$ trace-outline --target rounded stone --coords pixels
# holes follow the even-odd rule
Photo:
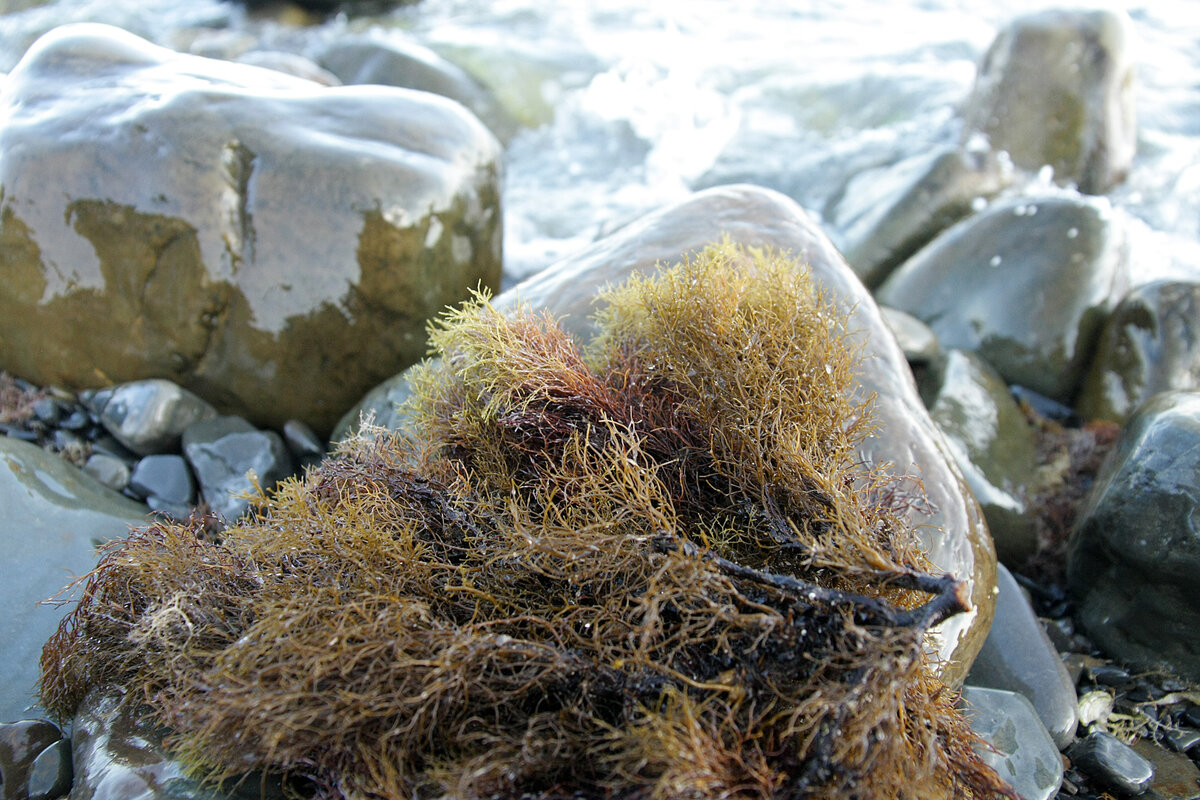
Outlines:
[[[1001,31],[984,56],[964,112],[964,140],[982,132],[994,148],[1007,151],[1016,165],[1033,171],[1050,164],[1058,181],[1075,183],[1082,191],[1099,195],[1123,179],[1131,166],[1136,148],[1137,131],[1133,85],[1135,66],[1129,47],[1133,28],[1126,13],[1106,10],[1050,10],[1019,17]]]
[[[191,466],[206,502],[221,519],[231,523],[249,509],[248,495],[254,493],[257,487],[267,491],[278,482],[294,473],[294,465],[282,438],[276,432],[259,430],[244,419],[226,416],[194,424],[183,434],[183,455]]]
[[[0,367],[38,383],[76,390],[149,378],[168,378],[228,412],[274,428],[291,418],[303,419],[322,435],[365,390],[424,355],[426,320],[479,284],[497,286],[501,270],[500,145],[483,124],[458,103],[429,93],[384,86],[328,87],[272,70],[173,52],[108,25],[78,24],[59,27],[33,45],[0,86],[0,252],[6,275],[0,286]]]
[[[26,791],[31,772],[40,754],[63,738],[60,729],[51,722],[41,719],[24,719],[0,724],[0,800],[27,800]]]
[[[1059,753],[1028,699],[1016,692],[966,685],[962,693],[965,714],[970,718],[972,727],[992,748],[979,750],[979,755],[1026,800],[1048,800],[1055,797],[1062,783],[1063,767]]]
[[[594,333],[590,319],[600,288],[678,261],[726,235],[735,244],[784,250],[808,264],[816,284],[849,316],[849,335],[862,344],[863,367],[859,391],[874,398],[876,434],[863,442],[859,452],[867,463],[902,465],[900,471],[920,476],[928,502],[927,514],[915,507],[907,512],[935,568],[967,580],[973,610],[950,619],[930,632],[933,644],[945,661],[944,676],[950,684],[960,683],[990,627],[995,600],[995,553],[978,505],[969,492],[941,434],[930,419],[916,391],[904,354],[887,328],[871,296],[815,221],[792,200],[774,191],[747,185],[734,185],[699,192],[687,200],[644,217],[568,259],[551,266],[494,299],[493,306],[503,309],[522,301],[555,314],[569,333],[585,340]],[[362,413],[403,425],[389,401],[404,395],[405,376],[401,374],[377,388],[345,417],[351,429]]]
[[[1111,656],[1141,669],[1166,668],[1191,680],[1200,680],[1200,596],[1196,582],[1200,569],[1200,391],[1172,391],[1154,396],[1129,419],[1090,491],[1069,539],[1066,577],[1078,603],[1079,618],[1090,637]]]
[[[67,739],[60,739],[42,751],[33,762],[26,783],[26,800],[53,800],[64,796],[71,789],[73,777],[72,757],[70,743]]]
[[[143,497],[154,497],[169,503],[185,505],[194,505],[196,498],[196,482],[184,457],[172,454],[160,454],[146,457],[140,460],[134,469],[129,481],[130,488]]]
[[[1149,787],[1154,777],[1154,771],[1151,763],[1115,737],[1105,731],[1094,731],[1077,743],[1067,752],[1071,759],[1082,769],[1106,788],[1124,795],[1138,795]]]
[[[170,381],[162,379],[148,379],[112,387],[94,397],[93,406],[99,416],[101,424],[119,441],[134,453],[146,455],[178,450],[183,431],[192,424],[217,416],[217,410],[202,398]]]
[[[1007,199],[949,229],[894,272],[876,292],[878,301],[912,314],[929,323],[944,347],[976,351],[1009,383],[1021,384],[1061,402],[1071,402],[1090,360],[1101,326],[1127,285],[1129,248],[1126,234],[1106,200],[1064,194]]]

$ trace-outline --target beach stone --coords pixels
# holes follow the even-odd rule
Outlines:
[[[998,570],[998,591],[996,613],[990,632],[967,678],[967,682],[972,686],[1016,692],[1028,699],[1057,747],[1063,749],[1073,741],[1077,726],[1077,699],[1074,683],[1040,622],[1009,570],[1002,563]]]
[[[1143,794],[1144,800],[1195,800],[1200,797],[1200,768],[1187,756],[1167,750],[1148,739],[1139,739],[1131,745],[1135,753],[1148,761],[1151,765],[1154,774],[1150,789]]]
[[[318,55],[320,65],[334,75],[344,84],[377,84],[415,89],[435,93],[459,102],[477,116],[502,141],[508,141],[518,130],[518,124],[503,108],[491,93],[460,68],[418,43],[389,32],[388,38],[369,36],[340,38]]]
[[[911,157],[897,164],[865,171],[851,179],[845,189],[833,222],[842,233],[842,251],[854,271],[868,287],[876,287],[894,269],[942,231],[972,212],[979,202],[992,198],[1013,182],[1009,161],[986,149],[974,150],[947,147]]]
[[[194,423],[216,417],[218,413],[213,406],[195,394],[166,379],[149,379],[124,384],[102,390],[91,396],[90,405],[97,414],[102,425],[119,441],[137,455],[146,455],[178,450],[183,431]]]
[[[1141,406],[1126,424],[1082,506],[1067,548],[1067,580],[1078,604],[1079,619],[1090,637],[1111,656],[1143,670],[1164,667],[1192,681],[1200,680],[1200,594],[1195,587],[1200,570],[1200,391],[1174,391],[1159,394]]]
[[[816,283],[848,315],[851,334],[863,347],[862,393],[876,396],[874,410],[877,433],[863,442],[859,452],[867,463],[896,463],[920,478],[929,502],[929,516],[914,508],[908,512],[935,568],[968,581],[973,611],[950,618],[932,632],[932,642],[945,659],[945,679],[958,684],[985,639],[994,607],[995,555],[985,524],[945,442],[922,405],[903,354],[869,294],[816,222],[790,198],[774,191],[750,185],[733,185],[702,191],[681,202],[641,218],[572,257],[555,264],[493,299],[493,306],[504,309],[523,301],[554,313],[568,332],[586,340],[594,333],[590,319],[600,288],[678,261],[727,234],[733,243],[786,250],[809,265]],[[368,402],[384,401],[384,406],[361,404],[346,416],[356,421],[360,413],[374,413],[377,421],[395,413],[388,399],[404,395],[402,373],[368,395]]]
[[[186,775],[183,765],[168,754],[163,746],[163,731],[140,720],[132,703],[123,703],[120,695],[95,691],[85,698],[72,721],[72,745],[75,780],[71,796],[77,800],[269,800],[279,800],[283,796],[278,781],[263,781],[256,775],[240,783],[232,781],[223,789],[204,785]]]
[[[1086,419],[1100,418],[1122,423],[1143,402],[1154,395],[1168,390],[1200,388],[1200,283],[1161,281],[1136,287],[1129,291],[1109,316],[1099,338],[1099,344],[1077,401],[1078,410]]]
[[[1026,800],[1048,800],[1056,795],[1062,783],[1063,767],[1059,752],[1028,699],[1016,692],[966,685],[962,691],[964,712],[971,722],[973,730],[993,747],[995,752],[980,748],[979,755]]]
[[[976,499],[981,504],[1000,562],[1017,566],[1033,555],[1038,545],[1035,521],[1028,508],[1025,489],[1037,483],[1037,458],[1034,433],[1002,378],[978,355],[960,350],[949,350],[941,367],[932,371],[938,378],[927,378],[927,383],[936,383],[938,387],[929,404],[930,415],[942,430]]]
[[[27,800],[26,791],[31,772],[40,754],[64,738],[57,725],[42,719],[24,719],[0,724],[0,800]]]
[[[73,771],[70,740],[60,739],[42,751],[33,762],[25,786],[25,795],[28,800],[51,800],[65,796],[72,786]]]
[[[118,492],[123,491],[129,484],[131,476],[131,469],[128,463],[121,459],[106,453],[97,452],[89,456],[83,467],[83,471],[107,487]]]
[[[282,436],[287,447],[298,467],[302,468],[319,463],[324,457],[326,453],[326,445],[315,433],[310,427],[300,420],[289,420],[283,425]]]
[[[882,305],[879,309],[884,322],[896,339],[910,365],[928,365],[936,362],[944,356],[940,343],[930,327],[925,323],[914,316],[905,312]]]
[[[1019,17],[1001,30],[985,54],[978,69],[976,81],[964,108],[964,139],[982,133],[995,149],[1007,151],[1017,166],[1034,171],[1050,164],[1058,181],[1075,183],[1083,193],[1101,194],[1125,178],[1135,154],[1137,133],[1134,85],[1135,64],[1131,52],[1132,26],[1126,13],[1104,10],[1048,10]]]
[[[173,52],[110,26],[81,24],[60,27],[34,43],[0,89],[0,252],[6,276],[0,287],[0,367],[40,384],[79,390],[151,378],[168,378],[226,412],[274,429],[297,417],[323,435],[363,392],[425,354],[425,321],[478,285],[497,286],[501,270],[500,147],[493,135],[460,104],[429,93],[382,86],[327,87],[277,71]]]
[[[204,499],[218,516],[227,522],[232,522],[245,513],[249,506],[249,499],[243,495],[254,493],[256,485],[266,491],[281,480],[294,474],[294,466],[282,438],[276,432],[259,430],[244,419],[228,416],[222,416],[190,426],[184,433],[182,443],[184,456],[194,473]]]
[[[1068,755],[1077,766],[1106,788],[1127,795],[1138,795],[1149,787],[1154,777],[1154,772],[1151,763],[1118,739],[1105,731],[1093,731],[1070,748]]]
[[[929,323],[944,347],[976,351],[1009,383],[1020,384],[1063,403],[1070,403],[1089,364],[1103,321],[1125,290],[1128,280],[1129,247],[1124,228],[1117,223],[1106,200],[1065,194],[1007,199],[949,229],[894,272],[875,293],[879,302],[912,314]]]
[[[140,460],[134,469],[129,482],[130,488],[139,495],[145,498],[154,498],[170,504],[187,506],[194,505],[196,500],[196,483],[188,463],[182,456],[171,454],[159,454],[146,457]]]
[[[251,50],[237,56],[233,60],[240,63],[271,69],[290,75],[319,83],[326,86],[338,86],[343,84],[335,75],[304,56],[294,53],[270,50]]]
[[[0,703],[0,721],[22,719],[38,708],[34,694],[42,648],[70,607],[39,603],[59,593],[68,583],[90,571],[96,565],[96,547],[107,540],[125,537],[132,526],[145,522],[145,507],[111,490],[57,456],[28,443],[0,437],[0,550],[4,559],[4,578],[0,582],[0,599],[6,612],[0,616]],[[77,593],[71,592],[63,600],[75,599]]]

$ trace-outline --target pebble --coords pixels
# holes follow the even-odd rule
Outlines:
[[[51,800],[64,796],[70,791],[73,780],[73,772],[70,742],[65,739],[61,739],[42,751],[34,761],[30,769],[26,785],[26,800]]]
[[[961,692],[967,715],[972,718],[972,728],[993,747],[995,751],[980,750],[980,756],[1026,800],[1046,800],[1055,796],[1062,784],[1063,766],[1058,749],[1040,720],[1032,704],[1023,696],[1014,692],[966,685]]]
[[[212,405],[195,394],[166,379],[150,379],[126,383],[91,395],[91,404],[106,429],[124,445],[140,456],[177,450],[183,433],[192,424],[216,417],[218,412]]]
[[[25,792],[36,762],[41,754],[64,737],[56,725],[45,720],[37,719],[0,724],[0,800],[26,800]]]
[[[83,470],[101,483],[118,492],[124,491],[131,481],[131,471],[129,465],[123,460],[113,455],[101,452],[95,452],[89,457],[84,465]]]
[[[249,500],[245,495],[255,490],[255,481],[264,491],[295,472],[292,459],[281,437],[273,431],[261,431],[240,417],[222,416],[194,424],[185,431],[182,437],[184,456],[191,465],[205,500],[220,519],[230,522],[244,514],[249,507]]]
[[[1085,738],[1079,741],[1069,749],[1068,755],[1084,772],[1107,788],[1125,794],[1136,795],[1148,788],[1155,774],[1151,763],[1111,734],[1101,731],[1094,731]]]

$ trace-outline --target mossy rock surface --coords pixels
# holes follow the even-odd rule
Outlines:
[[[424,355],[426,320],[479,284],[496,285],[500,272],[499,145],[479,121],[457,103],[425,93],[386,87],[328,87],[266,69],[174,53],[107,25],[60,27],[37,42],[4,82],[0,120],[0,251],[6,278],[0,290],[0,366],[37,384],[85,388],[154,377],[169,378],[226,411],[275,428],[290,418],[302,419],[324,433],[368,387]]]

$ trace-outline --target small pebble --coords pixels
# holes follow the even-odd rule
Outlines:
[[[1124,669],[1115,665],[1101,664],[1085,668],[1084,677],[1099,685],[1114,687],[1122,687],[1131,683],[1133,677]]]
[[[31,766],[26,784],[26,800],[53,800],[64,796],[70,791],[73,779],[73,773],[70,743],[67,739],[61,739],[41,752]]]
[[[1085,738],[1076,742],[1067,753],[1071,759],[1087,774],[1105,787],[1126,794],[1138,794],[1149,787],[1154,775],[1152,764],[1109,733],[1094,731]]]
[[[1167,730],[1164,735],[1164,739],[1170,748],[1177,752],[1186,753],[1197,747],[1200,742],[1200,731],[1188,728],[1178,728],[1180,729]]]
[[[91,454],[82,470],[104,485],[118,492],[124,491],[129,483],[131,474],[129,466],[122,460],[114,456],[100,452]]]

